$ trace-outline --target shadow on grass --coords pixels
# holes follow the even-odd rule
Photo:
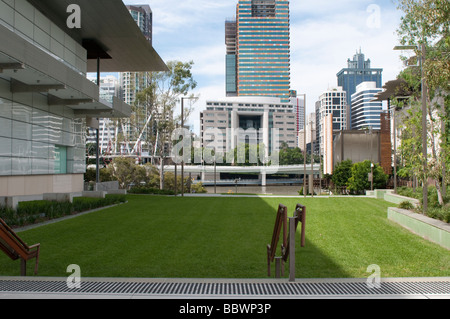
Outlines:
[[[210,198],[146,196],[129,195],[127,204],[22,232],[19,235],[28,243],[41,243],[41,252],[38,276],[66,277],[70,275],[67,271],[67,265],[76,264],[81,267],[81,276],[90,277],[190,278],[267,278],[267,263],[266,246],[271,240],[278,204],[283,202],[284,198],[265,200],[258,198]],[[308,239],[308,214],[306,224],[306,247],[300,248],[300,236],[297,232],[296,249],[296,278],[305,278],[332,277],[337,278],[350,276],[343,269]],[[0,276],[18,276],[20,272],[20,262],[11,260],[1,253],[0,258]],[[295,207],[287,203],[289,216]],[[32,274],[31,265],[35,263],[30,262],[27,274]],[[287,263],[285,277],[289,274]]]

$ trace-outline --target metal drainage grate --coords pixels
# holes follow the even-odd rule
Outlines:
[[[330,296],[355,295],[441,295],[450,294],[450,282],[443,281],[429,282],[387,282],[381,283],[380,288],[369,288],[367,284],[359,282],[331,283],[180,283],[174,282],[170,283],[146,282],[81,282],[81,287],[69,289],[65,281],[40,281],[18,280],[0,280],[0,292],[41,293],[71,293],[94,294],[118,294],[163,295],[224,296]]]

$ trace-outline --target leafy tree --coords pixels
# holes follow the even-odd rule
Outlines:
[[[136,164],[134,159],[130,158],[122,157],[116,157],[108,167],[108,170],[110,170],[110,174],[119,182],[120,188],[125,189],[131,184],[140,185],[141,183],[146,181],[147,174],[144,167]]]
[[[399,0],[398,8],[404,12],[398,31],[400,38],[400,43],[404,45],[411,45],[416,47],[416,57],[422,61],[423,78],[424,84],[423,89],[427,96],[427,119],[427,146],[430,151],[430,160],[424,164],[425,155],[418,150],[410,147],[411,152],[412,166],[416,166],[416,162],[421,162],[423,167],[421,174],[422,181],[426,181],[429,176],[435,180],[439,201],[442,206],[448,175],[447,171],[449,166],[448,159],[450,151],[448,122],[450,107],[449,100],[450,82],[450,0]],[[413,92],[413,100],[410,107],[415,110],[415,114],[409,114],[418,117],[421,93],[421,74],[418,70],[409,74],[404,72],[401,76],[412,84]],[[404,125],[410,137],[420,131],[413,132],[414,125],[408,128],[408,124],[413,124],[414,120]],[[412,138],[411,143],[417,144]],[[442,178],[442,188],[439,182]]]
[[[147,134],[147,144],[152,146],[152,154],[159,154],[160,174],[160,189],[164,189],[164,162],[169,154],[171,134],[178,124],[181,123],[181,114],[174,118],[174,113],[177,103],[181,97],[187,96],[197,85],[193,77],[191,70],[194,62],[169,61],[167,64],[169,70],[166,72],[155,72],[151,73],[149,87],[138,93],[136,99],[135,108],[146,109],[147,118],[151,118],[148,125],[151,129],[150,134]],[[192,111],[192,107],[184,107],[183,113],[184,121],[188,118]]]
[[[371,183],[368,178],[368,175],[371,171],[371,161],[367,160],[362,162],[354,164],[351,170],[352,174],[348,181],[348,190],[356,194],[360,194],[367,190],[371,188]],[[375,163],[373,170],[373,188],[385,188],[388,177],[384,172],[381,166]]]
[[[346,160],[337,164],[333,171],[333,173],[331,179],[334,185],[339,188],[345,187],[348,185],[348,181],[349,179],[352,175],[352,168],[353,164],[351,160]]]

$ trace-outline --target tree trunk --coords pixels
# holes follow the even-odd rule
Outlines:
[[[160,159],[160,189],[163,190],[164,188],[164,156],[161,156]]]

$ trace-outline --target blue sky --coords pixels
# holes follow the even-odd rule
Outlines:
[[[370,59],[374,68],[383,68],[383,83],[394,79],[402,67],[398,52],[392,50],[398,43],[396,31],[400,22],[401,12],[397,10],[396,1],[392,0],[294,0],[290,2],[291,36],[291,88],[307,95],[307,113],[314,112],[314,105],[321,93],[326,90],[337,86],[336,73],[347,65],[347,59],[352,58],[359,48]],[[199,133],[199,112],[204,109],[206,100],[220,98],[225,95],[225,60],[224,21],[235,16],[237,0],[124,0],[124,4],[149,4],[152,9],[154,18],[153,31],[153,46],[165,62],[172,60],[194,61],[193,75],[198,84],[195,93],[201,97],[195,105],[195,110],[189,121],[195,132]]]

